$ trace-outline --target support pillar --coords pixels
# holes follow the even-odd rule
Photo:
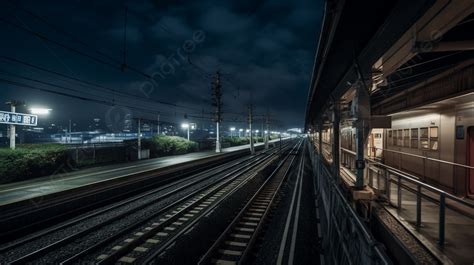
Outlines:
[[[333,164],[332,166],[333,170],[333,174],[335,178],[338,183],[340,182],[340,158],[339,160],[340,154],[340,117],[339,104],[336,100],[333,105],[333,115],[332,119],[333,125],[333,143],[332,150]]]
[[[356,88],[356,95],[354,98],[352,108],[353,116],[356,117],[355,125],[356,131],[356,172],[356,178],[355,189],[364,189],[365,167],[365,156],[368,136],[370,128],[370,97],[367,90],[365,86],[360,81]]]
[[[323,126],[323,122],[321,119],[319,122],[319,126],[318,126],[319,131],[318,146],[320,159],[321,159],[323,155],[322,146],[322,138]]]

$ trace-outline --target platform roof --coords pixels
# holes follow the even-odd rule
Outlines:
[[[396,44],[403,40],[416,23],[423,19],[439,16],[439,14],[434,12],[438,7],[443,8],[450,4],[445,1],[428,0],[412,1],[408,0],[390,1],[348,1],[339,0],[335,1],[326,1],[324,17],[309,90],[306,114],[306,128],[316,123],[331,100],[339,97],[349,89],[360,77],[365,81],[371,80],[373,73],[373,65],[391,50],[398,52]],[[403,61],[393,68],[397,69],[412,64],[421,64],[448,54],[440,53],[432,54],[426,53],[409,62]],[[421,75],[416,71],[427,72],[422,66],[409,73],[411,77],[421,76],[411,80],[410,86],[427,76]],[[466,57],[472,56],[471,51],[464,54],[449,56],[453,64]],[[455,32],[446,35],[448,39],[460,34]],[[392,80],[399,82],[404,82],[392,76]],[[429,19],[426,25],[436,24]],[[463,20],[470,24],[469,16]],[[411,58],[414,54],[408,54],[406,58]],[[397,90],[392,88],[391,92],[396,94]],[[430,32],[427,27],[422,33]],[[386,78],[393,73],[393,69],[386,76]],[[440,72],[432,71],[433,75]],[[459,32],[466,32],[461,29]],[[403,78],[407,78],[406,74]]]

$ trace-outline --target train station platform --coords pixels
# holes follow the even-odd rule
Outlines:
[[[94,184],[98,184],[115,180],[135,174],[162,169],[168,167],[213,157],[218,157],[230,153],[242,151],[249,148],[249,144],[227,148],[223,148],[222,153],[216,153],[212,151],[197,152],[182,155],[170,156],[118,164],[96,167],[80,170],[73,172],[64,173],[8,184],[0,185],[0,207],[22,201],[32,200],[34,204],[35,198],[40,198],[44,196],[62,192]],[[263,146],[263,143],[256,143],[255,147]],[[269,141],[272,143],[279,141],[279,139]]]
[[[421,195],[418,199],[416,182],[411,182],[408,178],[404,179],[399,183],[395,175],[391,177],[391,184],[387,193],[385,179],[374,177],[367,185],[380,197],[385,197],[386,202],[380,204],[406,231],[405,235],[410,235],[423,246],[443,264],[473,264],[474,260],[474,241],[470,240],[474,237],[474,201],[468,198],[461,198],[451,194],[439,190],[434,187],[429,191],[427,183],[421,190]],[[348,187],[355,184],[355,175],[349,170],[341,165],[341,177]],[[440,193],[444,194],[444,206],[441,206]],[[440,223],[444,222],[444,229],[440,229]],[[443,242],[439,242],[441,237],[444,237]],[[395,231],[394,234],[398,235],[402,234]],[[416,220],[419,213],[419,221]],[[420,206],[416,205],[420,202]]]

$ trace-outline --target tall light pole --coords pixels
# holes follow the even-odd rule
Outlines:
[[[13,151],[16,147],[16,128],[14,124],[10,124],[10,147]],[[16,112],[16,106],[23,105],[24,105],[24,102],[19,101],[15,100],[11,100],[13,101],[6,102],[6,104],[11,106],[11,112],[14,113]]]
[[[269,145],[269,138],[268,140],[269,136],[269,131],[267,130],[264,131],[264,135],[265,139],[264,137],[265,143],[265,149],[268,149]]]
[[[68,130],[69,132],[68,143],[71,143],[72,141],[72,123],[70,118],[69,121],[69,125]]]
[[[221,150],[220,135],[220,124],[222,121],[222,99],[221,101],[222,95],[220,79],[220,74],[217,70],[212,86],[213,96],[212,106],[215,107],[215,113],[214,120],[216,123],[216,152],[219,153],[223,150]]]
[[[255,152],[253,138],[252,126],[253,118],[253,106],[252,102],[249,106],[249,113],[248,120],[249,124],[250,140],[250,150],[251,154],[254,154]]]
[[[187,130],[187,139],[189,142],[190,138],[190,127],[189,123],[183,123],[181,126],[182,128]]]
[[[137,138],[138,156],[138,160],[141,160],[141,120],[139,117],[138,122]]]
[[[16,129],[15,125],[11,124],[10,125],[10,147],[13,151],[15,149],[16,145],[15,139],[16,137]],[[11,106],[11,112],[14,113],[16,112],[16,108],[17,102],[15,101],[9,101],[11,102],[6,102],[6,104]]]
[[[235,127],[231,127],[230,130],[231,134],[231,138],[233,138],[234,131],[237,129]]]
[[[265,149],[268,149],[269,147],[269,115],[267,111],[266,120],[266,130],[264,131],[265,135],[264,134],[265,140],[264,138],[265,144]]]
[[[241,127],[239,130],[239,135],[238,133],[239,137],[240,138],[241,138],[241,134],[243,131],[243,130]]]
[[[160,135],[160,114],[158,114],[157,121],[157,135]]]

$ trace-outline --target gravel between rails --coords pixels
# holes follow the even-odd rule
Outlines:
[[[234,217],[253,195],[271,172],[277,163],[274,163],[266,168],[251,180],[244,185],[238,192],[234,193],[220,204],[216,209],[197,223],[193,228],[176,240],[173,246],[168,249],[154,260],[151,264],[167,264],[171,265],[186,264],[197,264],[202,256],[212,245],[233,219]]]
[[[34,262],[35,264],[40,263],[46,264],[51,263],[57,260],[61,260],[85,248],[92,243],[111,235],[115,232],[139,219],[145,218],[155,212],[160,210],[184,195],[197,188],[205,186],[219,178],[221,176],[214,176],[207,180],[196,184],[161,201],[145,208],[123,219],[117,224],[116,222],[106,226],[85,238],[78,239],[67,246],[61,248]],[[59,240],[63,238],[67,235],[86,229],[103,222],[125,211],[135,208],[140,205],[154,200],[165,193],[176,189],[175,185],[167,188],[154,194],[142,199],[120,207],[119,208],[92,218],[84,222],[72,226],[45,236],[37,240],[31,241],[22,246],[0,254],[0,264],[7,263],[33,251]],[[188,183],[193,180],[192,175]]]
[[[308,159],[306,160],[302,189],[301,206],[299,218],[295,252],[293,264],[311,264],[315,265],[320,264],[320,257],[318,237],[316,224],[317,222],[315,211],[311,166]],[[253,260],[249,260],[248,264],[276,264],[280,248],[281,241],[283,234],[286,220],[289,210],[294,187],[296,183],[296,169],[287,181],[280,194],[281,198],[280,202],[274,210],[273,217],[268,223],[267,229],[258,242],[257,252],[254,253]],[[288,237],[286,249],[289,249],[290,237]],[[291,229],[295,227],[293,221]]]
[[[431,256],[418,241],[413,238],[413,237],[401,224],[384,209],[378,209],[376,213],[385,226],[391,230],[389,231],[398,238],[405,246],[409,250],[416,260],[417,264],[439,264],[436,259]]]

